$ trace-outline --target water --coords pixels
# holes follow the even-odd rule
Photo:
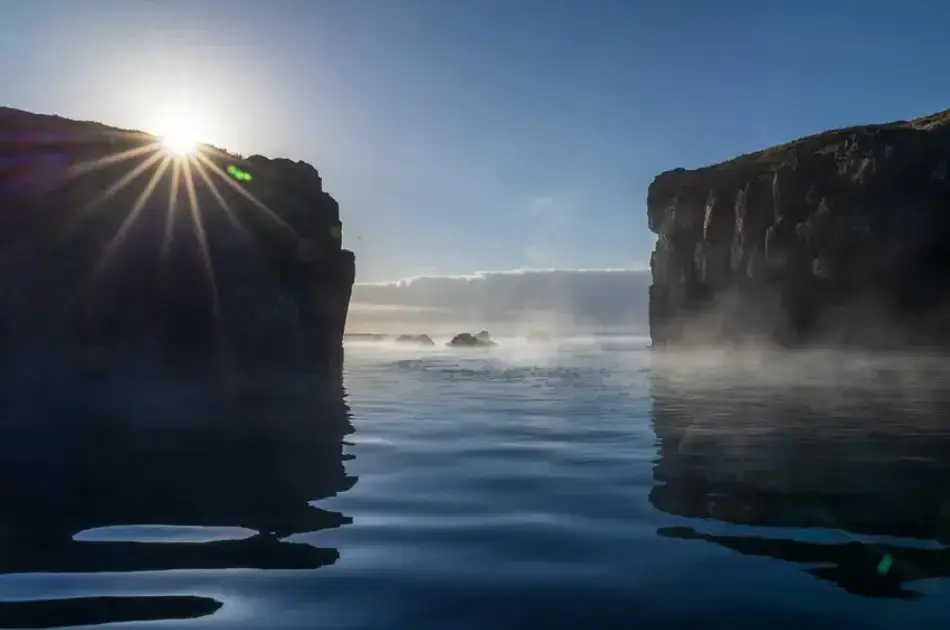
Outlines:
[[[51,627],[114,622],[114,627],[203,628],[669,628],[800,627],[809,622],[844,628],[945,627],[950,615],[950,427],[939,361],[806,356],[783,360],[757,355],[737,364],[714,354],[658,358],[638,338],[534,344],[510,342],[490,351],[410,348],[368,343],[348,344],[344,384],[286,374],[227,403],[183,386],[157,385],[105,392],[48,390],[28,404],[7,404],[1,444],[0,627]]]

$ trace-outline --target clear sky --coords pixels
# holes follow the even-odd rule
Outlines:
[[[651,179],[664,169],[699,166],[831,127],[909,118],[950,107],[950,1],[580,0],[0,0],[0,104],[151,131],[170,110],[188,112],[204,140],[234,151],[308,160],[320,169],[327,189],[342,202],[346,244],[359,255],[359,281],[384,280],[420,274],[450,274],[518,268],[627,268],[645,265],[654,239],[646,229],[645,194]]]

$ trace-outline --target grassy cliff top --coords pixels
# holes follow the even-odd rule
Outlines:
[[[743,155],[715,164],[695,169],[675,169],[666,173],[691,173],[709,175],[732,171],[756,171],[773,170],[783,164],[815,154],[830,152],[854,136],[883,134],[892,135],[925,135],[950,133],[950,109],[908,121],[904,120],[881,124],[859,125],[824,131],[785,143]]]

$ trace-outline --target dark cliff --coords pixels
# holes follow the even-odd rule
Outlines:
[[[659,236],[651,260],[650,323],[654,346],[764,341],[789,346],[814,345],[881,348],[950,347],[950,117],[950,110],[919,119],[830,131],[697,170],[676,169],[657,176],[648,191],[649,228]]]
[[[24,356],[99,356],[95,361],[125,365],[141,358],[194,363],[196,358],[229,359],[249,365],[279,361],[335,361],[342,356],[342,337],[354,276],[354,256],[341,246],[342,234],[338,202],[324,190],[319,173],[307,163],[253,156],[245,159],[204,144],[191,156],[173,156],[147,134],[0,107],[0,356],[15,361]]]

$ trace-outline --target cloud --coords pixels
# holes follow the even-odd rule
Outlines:
[[[650,280],[649,271],[642,269],[520,269],[449,276],[425,275],[389,282],[361,283],[354,286],[352,314],[355,326],[358,322],[377,324],[392,322],[470,323],[474,325],[524,324],[529,326],[542,323],[559,327],[644,330],[647,323],[647,293]],[[367,321],[371,311],[376,314]]]

